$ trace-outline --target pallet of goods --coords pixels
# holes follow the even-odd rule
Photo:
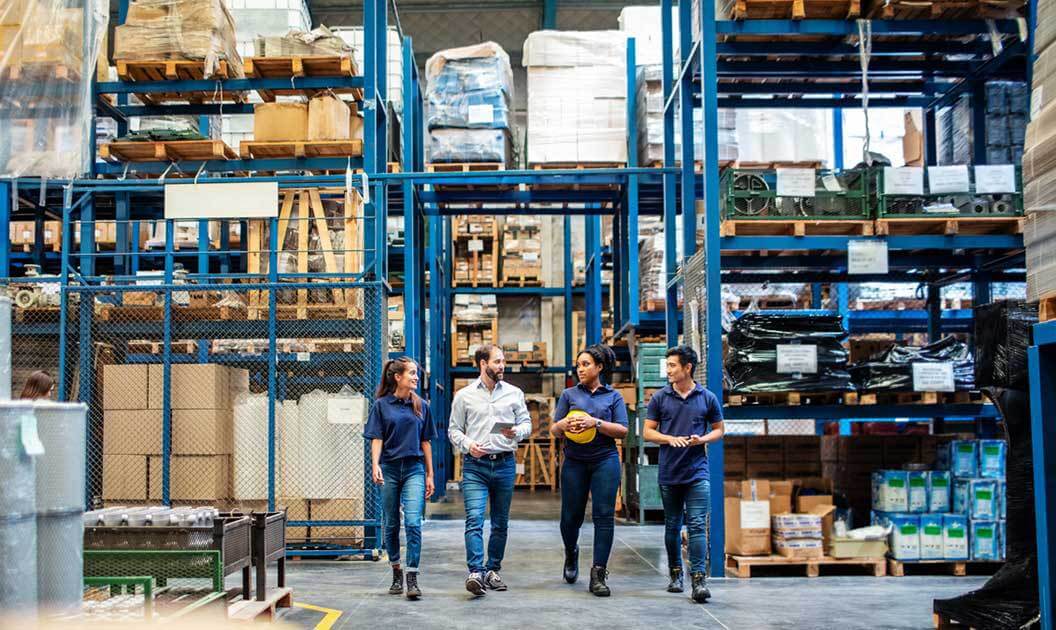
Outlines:
[[[1032,90],[1032,108],[1036,103],[1038,111],[1032,116],[1027,128],[1023,159],[1024,203],[1026,218],[1024,237],[1026,249],[1027,284],[1027,301],[1039,301],[1039,313],[1041,321],[1050,321],[1056,317],[1056,105],[1053,98],[1056,91],[1056,39],[1050,29],[1044,26],[1049,20],[1042,20],[1036,34],[1034,71]],[[1041,3],[1038,10],[1043,19],[1051,9],[1048,3]]]
[[[499,236],[500,222],[496,217],[488,216],[452,217],[452,232],[454,255],[453,286],[496,286],[499,245]]]
[[[307,103],[292,102],[263,103],[255,106],[253,118],[253,140],[241,141],[240,152],[243,158],[298,158],[321,157],[351,157],[363,155],[362,122],[354,103],[343,100],[330,91],[312,97]]]
[[[502,263],[502,278],[500,286],[542,286],[542,223],[540,217],[516,215],[507,216],[503,224],[502,245],[503,254]]]
[[[725,0],[716,7],[718,13],[728,19],[742,20],[747,19],[833,19],[838,20],[859,18],[861,11],[861,0]]]
[[[451,330],[454,343],[452,350],[452,365],[474,365],[473,355],[481,344],[494,344],[498,342],[498,310],[495,294],[456,294],[453,308]]]
[[[0,79],[7,80],[75,81],[80,79],[82,71],[84,13],[82,8],[59,8],[54,2],[29,2],[16,0],[0,14],[0,51],[4,51],[4,59],[0,67]]]
[[[873,19],[894,19],[898,20],[921,19],[940,19],[944,20],[967,19],[1014,19],[1022,16],[1027,3],[1021,0],[868,0],[866,4],[866,17]]]
[[[534,366],[541,367],[546,365],[547,361],[547,347],[545,342],[537,342],[526,341],[513,344],[503,344],[502,348],[507,364],[526,366]]]
[[[295,77],[353,77],[359,74],[350,46],[341,38],[334,34],[325,25],[308,32],[292,30],[281,36],[258,36],[254,41],[254,56],[244,60],[244,73],[246,77],[261,78],[286,78],[291,80]],[[256,90],[264,102],[274,102],[278,96],[315,95],[322,91],[292,88],[285,89]],[[330,88],[334,93],[349,94],[356,98],[362,98],[361,88]]]

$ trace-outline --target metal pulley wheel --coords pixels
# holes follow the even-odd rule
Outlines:
[[[36,304],[38,294],[35,290],[29,289],[20,289],[16,292],[14,300],[16,306],[22,308],[28,308],[32,307]]]
[[[759,216],[767,214],[770,207],[770,199],[766,197],[756,197],[733,197],[733,203],[736,214],[740,216]],[[756,192],[769,190],[768,184],[761,176],[751,173],[741,172],[734,176],[732,188],[735,193]]]

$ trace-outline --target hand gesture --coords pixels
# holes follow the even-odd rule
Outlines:
[[[480,458],[486,455],[487,453],[477,442],[473,442],[470,444],[470,448],[469,452],[472,457],[476,458]]]
[[[384,478],[382,470],[380,466],[375,464],[373,467],[372,474],[373,482],[378,485],[384,485]]]
[[[511,428],[507,429],[503,429],[500,434],[509,439],[516,439],[517,436],[515,428]]]
[[[689,446],[701,446],[706,444],[704,437],[696,434],[692,434],[689,439]]]
[[[435,484],[433,475],[426,476],[425,493],[425,498],[428,499],[434,494],[435,490]]]
[[[690,446],[690,439],[685,437],[679,436],[669,436],[667,441],[668,445],[673,447],[680,448],[684,448]]]

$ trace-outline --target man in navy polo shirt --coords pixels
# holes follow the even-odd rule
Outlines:
[[[710,507],[710,486],[706,444],[722,439],[724,432],[721,404],[715,395],[693,380],[693,373],[699,358],[691,347],[683,345],[668,350],[665,361],[669,385],[653,395],[648,405],[643,435],[644,439],[660,445],[659,481],[665,514],[665,540],[671,580],[667,588],[668,592],[684,592],[681,550],[681,532],[684,513],[689,532],[689,548],[693,601],[705,603],[711,596],[706,584],[705,560],[708,553],[706,523]]]

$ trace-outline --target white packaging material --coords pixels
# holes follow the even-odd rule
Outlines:
[[[971,480],[966,478],[954,478],[953,482],[952,499],[952,512],[958,514],[967,515],[969,509],[968,505],[969,487]]]
[[[923,560],[932,560],[944,558],[943,514],[927,514],[921,515],[920,536],[920,558]]]
[[[998,501],[997,482],[992,479],[974,479],[969,482],[968,493],[968,513],[970,518],[977,520],[996,520],[998,515]]]
[[[622,9],[618,18],[619,30],[635,40],[635,62],[637,66],[649,65],[662,63],[662,15],[659,6],[627,6]],[[677,51],[679,27],[677,8],[672,7],[672,39],[673,51]],[[677,53],[673,58],[677,59]]]
[[[779,109],[753,109],[737,109],[736,129],[739,160],[750,162],[767,162],[782,161],[789,162],[828,161],[831,152],[832,122],[831,113],[827,110]]]
[[[917,513],[928,512],[928,502],[927,471],[908,471],[907,475],[908,481],[908,507],[910,512]]]
[[[563,32],[555,31],[538,31],[529,35],[524,44],[523,63],[528,70],[528,162],[533,163],[562,162],[627,162],[626,115],[626,35],[618,31]]]
[[[402,114],[403,106],[403,59],[401,43],[401,38],[395,26],[390,26],[387,39],[387,100],[398,113]],[[364,34],[362,25],[352,27],[335,27],[330,30],[353,48],[353,58],[360,73],[364,72]]]
[[[920,519],[919,515],[897,514],[891,514],[890,519],[892,527],[891,539],[890,543],[892,554],[897,560],[920,560],[921,549],[920,526]]]
[[[943,558],[949,560],[963,560],[969,557],[968,535],[968,521],[965,516],[958,514],[943,514]]]

